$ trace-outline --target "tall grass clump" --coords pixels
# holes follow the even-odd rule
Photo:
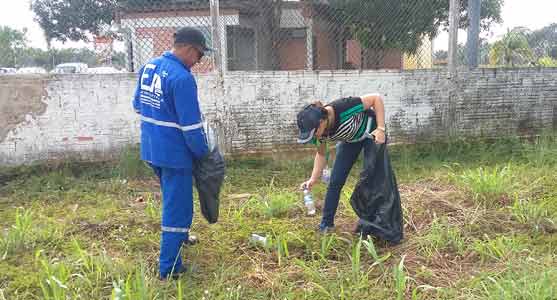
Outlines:
[[[123,150],[120,154],[117,165],[116,170],[117,175],[122,178],[129,178],[134,179],[152,176],[152,172],[146,164],[140,159],[139,150],[133,147],[130,147]]]
[[[554,284],[557,282],[557,273],[556,269],[547,269],[543,271],[535,270],[528,270],[528,268],[520,269],[512,268],[500,276],[489,276],[480,283],[479,292],[481,298],[491,300],[510,300],[551,299],[555,299],[557,292],[557,285]]]
[[[504,203],[506,202],[513,190],[513,180],[514,176],[512,166],[510,163],[504,166],[484,167],[480,167],[473,169],[464,170],[459,174],[451,171],[449,174],[450,178],[459,185],[467,189],[476,203],[490,207],[497,206],[497,204]]]
[[[1,237],[0,242],[0,257],[3,258],[12,253],[15,253],[19,249],[30,244],[34,239],[34,233],[32,229],[33,225],[33,214],[31,210],[26,210],[22,208],[17,208],[15,215],[15,221],[13,225],[9,228],[5,236]]]

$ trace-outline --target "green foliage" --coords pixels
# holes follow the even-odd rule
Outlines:
[[[311,156],[304,160],[236,159],[227,161],[227,177],[221,195],[221,216],[217,224],[209,225],[200,217],[198,205],[192,229],[200,238],[200,244],[183,247],[183,259],[193,269],[176,281],[160,281],[157,274],[160,231],[160,202],[154,200],[159,191],[155,176],[149,171],[148,177],[128,177],[119,171],[121,158],[111,163],[91,164],[70,162],[57,165],[22,167],[11,170],[1,170],[0,203],[0,299],[309,299],[550,299],[555,293],[557,242],[554,232],[557,190],[555,148],[555,140],[549,137],[526,142],[515,139],[499,139],[494,142],[462,140],[392,147],[392,161],[397,170],[405,216],[405,239],[401,244],[392,245],[371,237],[361,238],[350,233],[350,227],[357,219],[348,203],[341,202],[335,219],[336,233],[323,235],[317,232],[318,216],[306,216],[297,186],[311,169]],[[479,206],[469,202],[475,197],[470,186],[483,186],[485,182],[499,181],[501,177],[512,178],[508,206]],[[344,189],[343,201],[351,194],[359,169],[355,167]],[[251,247],[248,239],[253,232],[267,237],[266,245]],[[322,204],[325,186],[319,183],[313,191],[318,207]],[[129,157],[136,157],[138,150],[130,150]],[[135,201],[142,195],[145,201]],[[10,249],[6,256],[6,244]]]
[[[514,67],[518,65],[527,65],[533,61],[533,54],[527,39],[527,32],[522,28],[516,28],[512,30],[509,30],[503,38],[492,45],[489,56],[491,65],[502,65],[510,67]]]
[[[119,161],[116,171],[118,175],[122,178],[129,178],[129,179],[146,177],[154,175],[153,173],[145,162],[140,159],[139,149],[132,147],[124,149],[120,154]]]
[[[463,254],[466,249],[467,245],[466,241],[460,229],[454,226],[449,225],[446,219],[434,219],[428,232],[427,235],[423,236],[420,241],[420,249],[425,256],[431,257],[438,251],[442,251],[451,250],[459,254]]]
[[[550,57],[557,60],[557,23],[553,23],[549,25],[537,30],[532,31],[527,37],[528,41],[531,46],[536,57]]]
[[[505,198],[512,194],[513,183],[513,172],[510,164],[500,167],[480,167],[470,170],[466,170],[460,174],[451,173],[452,179],[457,183],[466,187],[472,194],[474,200],[481,204],[489,206],[496,206],[498,203],[505,202]]]
[[[540,270],[537,268],[529,266],[518,268],[512,265],[510,270],[498,276],[489,276],[481,282],[479,290],[482,299],[495,300],[519,300],[542,299],[553,299],[557,294],[557,288],[555,284],[557,280],[557,273],[556,269]]]
[[[404,262],[405,258],[403,255],[400,261],[397,265],[393,266],[393,275],[395,283],[396,299],[398,300],[402,300],[404,299],[407,287],[408,278],[404,269]]]
[[[7,26],[0,26],[0,67],[16,67],[19,63],[18,59],[22,50],[25,49],[27,41],[26,34],[26,30],[21,31],[16,29],[13,29]]]
[[[32,211],[19,208],[17,208],[15,214],[15,221],[13,225],[8,230],[4,237],[0,236],[0,258],[5,259],[7,255],[15,253],[23,247],[31,244],[34,239],[33,224],[33,216]]]
[[[416,1],[412,0],[394,1],[385,0],[379,1],[355,0],[332,0],[331,5],[338,10],[334,15],[334,20],[341,23],[345,22],[355,36],[366,49],[399,49],[405,52],[415,53],[421,44],[424,38],[429,37],[434,38],[438,33],[440,28],[448,24],[449,1],[430,0]],[[487,30],[493,22],[501,22],[501,14],[502,0],[482,1],[482,27]],[[466,27],[466,10],[468,2],[465,0],[461,0],[460,10],[462,15],[461,27]]]
[[[88,33],[99,34],[104,26],[109,26],[113,18],[117,2],[116,0],[104,0],[100,1],[94,0],[75,0],[71,1],[59,0],[31,0],[31,8],[36,17],[35,19],[44,31],[48,44],[54,39],[61,41],[77,41],[81,40],[88,41]]]
[[[548,56],[546,56],[539,59],[538,60],[538,65],[544,67],[557,67],[557,59],[554,59]]]
[[[301,202],[299,194],[295,193],[280,191],[271,188],[265,192],[262,201],[259,205],[263,215],[269,218],[278,217],[284,217],[295,207],[297,203]]]
[[[499,236],[494,239],[490,239],[488,236],[484,236],[484,240],[477,240],[472,243],[471,247],[475,252],[479,254],[482,261],[486,261],[490,260],[497,261],[509,259],[510,256],[524,250],[524,248],[520,241],[516,238],[505,236]]]

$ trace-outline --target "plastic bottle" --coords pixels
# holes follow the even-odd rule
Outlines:
[[[330,169],[327,167],[325,167],[322,172],[322,176],[321,177],[322,181],[326,184],[329,184],[330,180]]]
[[[250,237],[250,241],[252,244],[264,247],[268,246],[267,245],[267,237],[252,233]]]
[[[316,210],[312,194],[311,193],[307,187],[304,187],[303,191],[304,195],[304,203],[306,207],[307,211],[307,215],[311,215],[309,216],[315,215],[316,211]]]

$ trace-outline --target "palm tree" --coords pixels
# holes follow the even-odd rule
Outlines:
[[[522,28],[515,28],[515,29],[508,31],[502,39],[494,43],[489,54],[490,65],[502,65],[514,67],[516,63],[523,64],[532,61],[533,57],[532,51],[528,43],[526,29]]]

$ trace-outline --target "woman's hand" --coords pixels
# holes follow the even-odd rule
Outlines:
[[[318,181],[311,178],[310,179],[304,182],[300,185],[300,190],[302,190],[307,187],[308,190],[311,190],[314,184]]]
[[[375,129],[371,134],[372,135],[375,137],[375,143],[378,144],[384,144],[385,142],[385,133],[383,130],[379,129]]]

